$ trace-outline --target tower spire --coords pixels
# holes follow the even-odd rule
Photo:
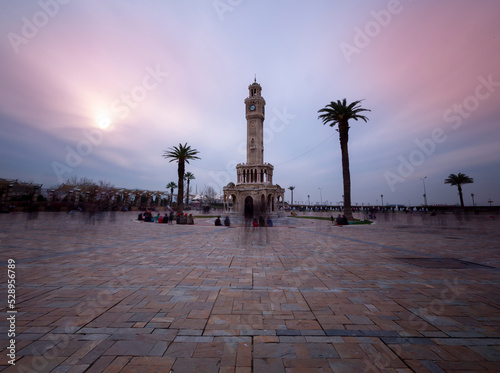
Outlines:
[[[256,83],[256,74],[254,74],[254,83]]]

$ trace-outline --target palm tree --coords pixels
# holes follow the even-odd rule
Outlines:
[[[291,205],[293,205],[293,191],[295,188],[295,186],[291,186],[287,189],[291,190]]]
[[[184,179],[185,165],[187,162],[189,165],[189,160],[201,159],[195,155],[199,153],[199,151],[192,148],[185,143],[184,145],[180,144],[172,147],[168,150],[164,151],[163,158],[170,158],[170,162],[177,161],[178,163],[178,186],[177,209],[180,214],[183,210]]]
[[[177,184],[175,182],[171,181],[166,186],[167,189],[170,189],[171,193],[170,194],[170,204],[172,207],[173,201],[173,190],[177,188]]]
[[[189,206],[189,203],[190,181],[191,180],[195,179],[195,175],[190,172],[186,172],[184,176],[184,179],[187,180],[187,185],[186,202],[186,206]]]
[[[450,174],[447,179],[445,179],[444,183],[449,184],[453,186],[457,186],[460,200],[461,207],[464,208],[464,205],[462,191],[462,186],[463,184],[474,183],[473,178],[471,178],[464,174],[460,173],[456,174]]]
[[[368,118],[363,115],[360,115],[359,113],[371,110],[360,107],[359,105],[362,100],[355,101],[348,105],[344,97],[343,101],[337,100],[337,102],[332,101],[317,113],[323,113],[318,118],[322,120],[323,124],[329,124],[331,127],[338,126],[337,130],[339,133],[341,151],[342,163],[344,198],[344,214],[348,220],[353,220],[351,202],[351,186],[349,165],[348,144],[348,138],[349,126],[348,121],[351,119],[356,120],[360,119],[367,122]]]

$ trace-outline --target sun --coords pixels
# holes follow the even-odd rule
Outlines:
[[[103,130],[108,129],[111,125],[112,123],[110,118],[106,116],[101,116],[96,119],[97,124],[98,128],[103,129]]]

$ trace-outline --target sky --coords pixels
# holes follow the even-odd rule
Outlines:
[[[450,174],[464,173],[475,180],[463,187],[465,205],[478,204],[500,204],[500,2],[496,0],[412,0],[355,1],[325,0],[304,1],[276,0],[152,0],[146,1],[110,0],[19,0],[0,3],[0,177],[40,183],[47,189],[73,177],[107,181],[117,187],[162,190],[171,181],[177,182],[177,164],[161,157],[166,149],[186,143],[199,151],[200,160],[191,161],[185,170],[194,173],[193,192],[210,186],[220,193],[228,182],[236,182],[236,164],[246,162],[246,125],[244,100],[254,79],[261,85],[266,104],[264,161],[274,165],[273,182],[286,189],[285,201],[291,201],[289,186],[294,186],[294,203],[339,203],[343,195],[341,159],[338,131],[318,120],[318,110],[336,100],[361,101],[369,122],[350,121],[349,146],[352,204],[423,204],[424,187],[428,204],[458,204],[457,188],[443,183]]]

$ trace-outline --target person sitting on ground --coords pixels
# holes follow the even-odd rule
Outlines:
[[[221,221],[220,216],[218,216],[215,221],[215,226],[222,226],[222,222]]]
[[[225,220],[224,221],[224,226],[230,226],[230,221],[229,216],[226,216]]]
[[[348,220],[345,216],[344,214],[342,217],[342,225],[346,225],[350,224],[348,222]]]
[[[257,227],[259,226],[259,222],[258,222],[257,218],[254,218],[252,223],[253,227]]]
[[[336,225],[340,225],[339,226],[343,225],[342,222],[342,216],[339,214],[336,219]]]
[[[192,225],[194,225],[194,219],[192,215],[193,214],[189,214],[187,218],[187,224]]]
[[[185,214],[181,216],[180,220],[180,224],[187,224],[188,217],[186,212]]]
[[[273,227],[273,222],[271,218],[269,217],[268,216],[267,222],[268,223],[266,223],[268,227]]]
[[[143,217],[142,213],[139,213],[138,218],[137,220],[142,221],[143,221]]]

